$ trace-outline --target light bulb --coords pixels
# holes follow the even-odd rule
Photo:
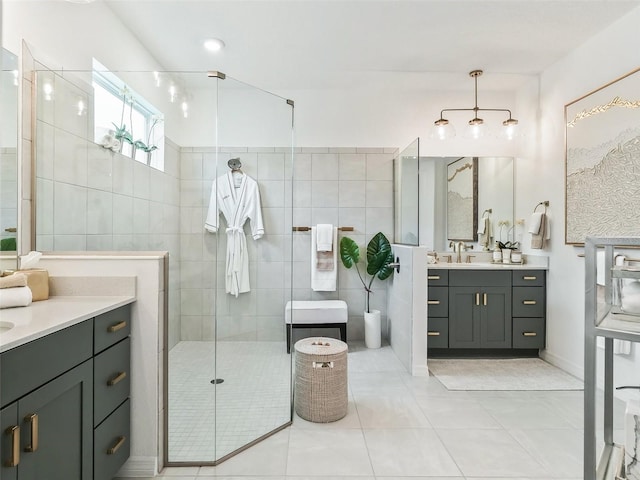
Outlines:
[[[511,140],[517,135],[517,130],[518,120],[510,118],[504,121],[503,124],[502,134],[507,140]]]

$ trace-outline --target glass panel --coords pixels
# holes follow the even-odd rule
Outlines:
[[[254,440],[279,428],[291,420],[291,356],[286,353],[284,318],[285,305],[291,299],[292,251],[292,218],[291,191],[292,169],[292,107],[282,98],[227,77],[219,81],[218,134],[216,172],[219,208],[221,212],[217,258],[218,283],[215,313],[216,327],[216,376],[225,381],[216,388],[216,457],[220,459]]]
[[[17,56],[2,48],[2,76],[0,80],[0,103],[1,107],[0,126],[0,270],[9,270],[17,268],[17,246],[16,242],[18,221],[18,174],[17,151],[18,129],[18,83],[19,77]]]
[[[418,201],[419,195],[418,187],[419,183],[419,139],[417,139],[404,149],[394,161],[395,228],[394,237],[394,242],[409,245],[418,245],[419,217]]]

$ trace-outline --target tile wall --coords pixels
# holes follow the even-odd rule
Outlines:
[[[0,238],[16,237],[16,233],[7,232],[6,229],[17,228],[18,209],[17,172],[17,149],[14,147],[4,147],[0,149]]]

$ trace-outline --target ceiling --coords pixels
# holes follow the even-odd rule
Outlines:
[[[495,1],[479,0],[350,1],[328,0],[249,1],[187,0],[103,0],[167,70],[219,70],[230,76],[275,92],[285,92],[297,89],[350,89],[373,84],[408,89],[435,89],[448,90],[471,89],[468,71],[479,67],[486,72],[480,83],[482,89],[508,91],[517,88],[524,79],[535,76],[614,21],[640,5],[640,0],[499,0]],[[207,53],[202,46],[203,39],[216,36],[227,44],[220,54]]]

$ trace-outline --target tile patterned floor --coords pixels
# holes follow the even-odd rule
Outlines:
[[[367,350],[362,345],[350,344],[349,363],[349,409],[346,418],[330,424],[314,424],[295,417],[293,425],[216,467],[167,467],[158,478],[166,480],[246,479],[301,480],[355,479],[362,480],[454,480],[534,479],[575,480],[582,478],[582,422],[583,400],[582,391],[561,391],[541,392],[505,391],[497,392],[449,391],[433,377],[413,377],[407,374],[388,346],[377,350]]]

